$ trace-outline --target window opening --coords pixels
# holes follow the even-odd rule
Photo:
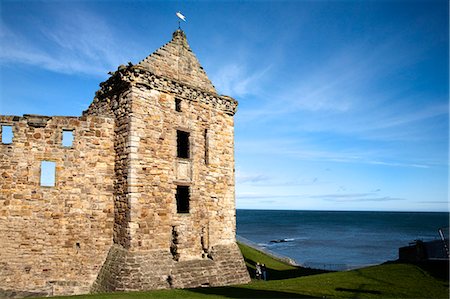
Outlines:
[[[12,126],[6,125],[2,125],[2,135],[1,133],[2,142],[3,144],[7,144],[12,143],[13,135]]]
[[[63,130],[62,135],[62,145],[65,147],[72,147],[73,145],[73,141],[74,137],[73,134],[73,130]]]
[[[181,131],[177,131],[177,157],[180,158],[189,158],[189,133],[187,132]]]
[[[204,160],[205,164],[209,164],[209,140],[208,129],[205,129],[204,134],[204,145],[205,149],[204,156]]]
[[[51,161],[41,161],[41,169],[40,186],[50,187],[54,187],[55,186],[56,168],[56,163]]]
[[[189,186],[177,186],[176,196],[177,208],[177,213],[189,213],[189,196],[190,198]]]
[[[175,109],[177,112],[181,112],[182,111],[181,106],[181,99],[176,98],[175,101]]]

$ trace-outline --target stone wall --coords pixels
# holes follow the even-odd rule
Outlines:
[[[112,244],[113,217],[114,165],[114,122],[111,118],[89,116],[81,117],[49,117],[27,115],[23,117],[11,116],[0,116],[0,124],[12,126],[14,135],[12,144],[0,144],[0,291],[17,290],[52,295],[88,292],[100,269]],[[56,183],[54,187],[40,186],[40,164],[43,160],[56,162]],[[62,130],[72,130],[74,138],[71,146],[62,146]]]

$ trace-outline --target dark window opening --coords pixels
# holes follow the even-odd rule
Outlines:
[[[180,158],[189,158],[189,133],[187,132],[181,131],[177,131],[177,157]]]
[[[6,125],[2,125],[1,127],[2,131],[1,138],[3,144],[8,144],[12,143],[13,135],[12,126]]]
[[[177,112],[181,112],[182,111],[181,106],[181,99],[176,98],[175,101],[175,109]]]
[[[190,198],[189,190],[189,186],[177,186],[176,198],[177,206],[177,213],[189,213],[189,196]]]

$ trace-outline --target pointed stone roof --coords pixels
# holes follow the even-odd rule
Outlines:
[[[209,79],[206,73],[188,44],[185,33],[180,28],[173,33],[173,37],[171,41],[163,46],[140,62],[137,65],[142,67],[157,75],[169,78],[209,92],[217,93],[215,88]]]

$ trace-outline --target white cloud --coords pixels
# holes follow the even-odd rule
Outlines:
[[[438,161],[431,157],[426,160],[419,160],[412,158],[400,157],[398,153],[392,153],[381,148],[368,150],[364,147],[338,150],[334,148],[325,149],[319,144],[312,144],[311,142],[298,140],[294,138],[287,137],[285,138],[276,138],[261,140],[249,139],[237,141],[237,149],[240,155],[252,155],[261,154],[276,157],[284,157],[290,159],[295,158],[296,160],[341,163],[361,164],[370,165],[377,165],[391,167],[414,168],[420,168],[424,169],[432,167],[436,165],[446,165],[446,161]]]
[[[332,194],[316,196],[310,197],[313,198],[319,198],[327,201],[344,203],[357,202],[379,202],[398,201],[402,201],[407,199],[402,198],[398,198],[389,196],[379,197],[373,197],[373,193],[368,193],[366,194]]]
[[[108,24],[102,17],[88,12],[75,9],[71,11],[70,17],[60,11],[50,15],[53,22],[40,23],[36,26],[34,36],[26,35],[15,29],[10,28],[4,23],[0,38],[2,48],[0,59],[2,64],[19,63],[31,65],[46,69],[51,71],[69,74],[85,74],[104,77],[107,71],[115,69],[117,65],[126,63],[129,56],[123,51],[124,47],[114,37],[112,24]]]
[[[250,71],[250,67],[248,67],[244,64],[232,63],[223,66],[215,73],[211,75],[212,80],[219,91],[221,93],[235,97],[242,97],[246,95],[258,93],[261,87],[261,83],[271,68],[271,65],[266,66],[255,70],[256,71]]]
[[[264,174],[243,174],[242,172],[238,171],[236,173],[236,179],[237,183],[241,184],[248,183],[261,183],[267,182],[270,178],[270,177]]]
[[[312,69],[293,69],[285,77],[273,78],[272,84],[261,87],[262,95],[257,104],[245,110],[240,110],[237,118],[243,125],[256,124],[277,123],[277,127],[282,127],[287,132],[319,132],[336,133],[367,140],[392,141],[425,141],[435,137],[427,132],[436,130],[436,126],[443,127],[442,123],[432,122],[437,117],[448,116],[448,100],[423,92],[418,94],[411,82],[405,81],[386,88],[379,83],[391,80],[402,80],[394,74],[401,72],[407,72],[424,57],[425,50],[409,49],[400,41],[390,38],[375,46],[361,42],[339,49],[327,60],[311,63]]]

